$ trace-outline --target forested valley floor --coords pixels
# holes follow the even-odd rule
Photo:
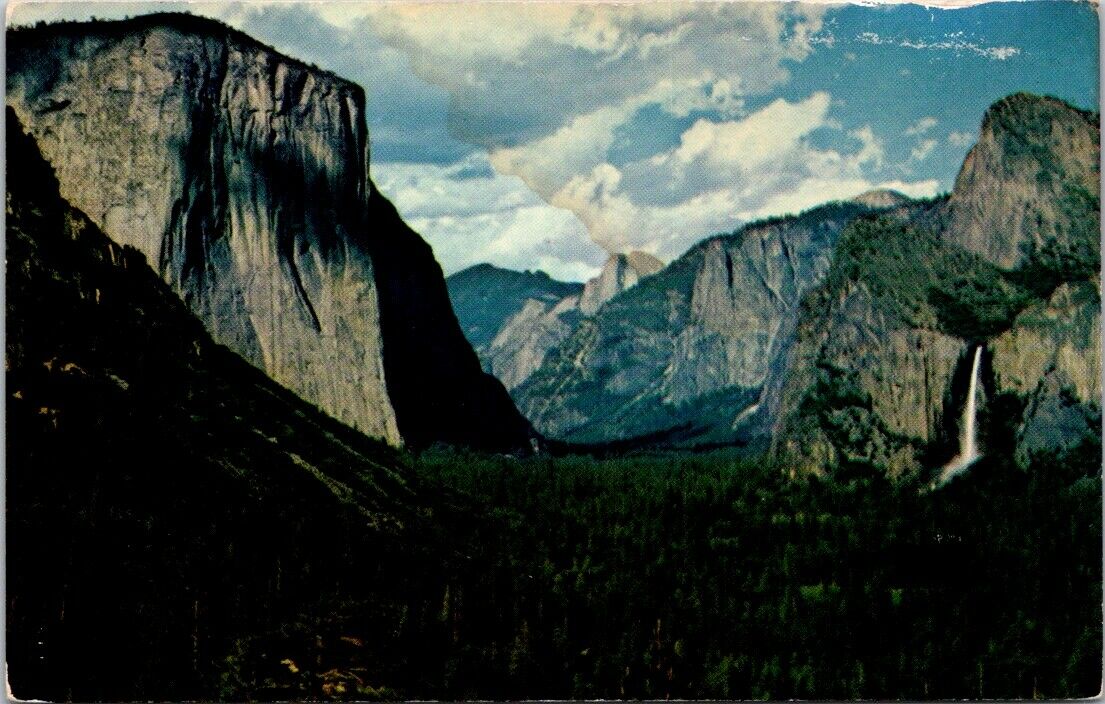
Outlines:
[[[793,479],[785,468],[724,453],[634,456],[597,460],[586,456],[523,460],[446,452],[424,453],[413,462],[421,482],[446,500],[433,510],[440,541],[450,549],[434,575],[441,601],[403,612],[420,615],[406,677],[397,689],[360,688],[363,695],[459,698],[997,698],[1093,696],[1101,686],[1101,524],[1100,443],[1090,435],[1083,444],[1063,455],[1035,455],[1027,471],[998,456],[981,459],[969,471],[935,490],[920,480],[895,483],[862,466],[841,467],[830,475]],[[335,695],[334,676],[354,664],[355,656],[305,637],[303,650],[267,679],[224,694]]]

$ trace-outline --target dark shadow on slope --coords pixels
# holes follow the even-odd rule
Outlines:
[[[329,670],[345,671],[325,653],[306,662],[290,643],[297,632],[314,643],[325,637],[357,636],[353,661],[373,668],[370,685],[377,688],[412,680],[409,639],[432,632],[433,617],[422,614],[422,605],[439,601],[439,588],[425,575],[450,561],[436,550],[442,536],[427,537],[426,506],[402,455],[327,417],[209,338],[200,324],[135,250],[118,246],[60,197],[52,170],[9,108],[7,119],[7,475],[7,660],[11,688],[17,697],[53,700],[242,699],[319,698]],[[336,614],[355,612],[350,632],[333,633]],[[286,656],[300,661],[298,674],[278,662]]]
[[[368,202],[366,231],[370,233],[367,244],[371,252],[379,295],[386,383],[402,436],[407,444],[418,449],[440,443],[498,452],[529,452],[535,435],[528,421],[519,413],[500,381],[483,372],[476,354],[464,336],[450,304],[444,277],[429,245],[402,220],[394,206],[374,188]]]

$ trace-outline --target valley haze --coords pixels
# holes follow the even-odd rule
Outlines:
[[[1102,686],[1100,121],[1096,5],[1033,1],[961,8],[760,3],[538,4],[14,3],[6,32],[6,519],[8,687],[18,697],[53,701],[511,699],[960,699],[1092,697]]]

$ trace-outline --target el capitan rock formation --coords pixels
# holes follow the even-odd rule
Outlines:
[[[7,661],[11,691],[19,698],[90,701],[215,699],[212,671],[245,639],[300,621],[332,592],[369,594],[385,619],[384,605],[397,598],[414,598],[417,586],[400,584],[399,560],[406,574],[421,564],[408,547],[425,499],[401,454],[322,413],[213,340],[196,317],[135,249],[114,243],[82,213],[61,199],[52,171],[9,109],[7,127],[8,178],[6,289],[6,391]]]
[[[427,245],[405,225],[369,180],[364,91],[359,86],[290,58],[216,22],[187,15],[155,15],[117,22],[56,24],[9,33],[8,100],[57,171],[62,194],[119,243],[138,248],[219,341],[324,411],[372,436],[421,446],[439,441],[501,449],[528,446],[530,431],[501,386],[482,372],[451,311],[440,271]],[[480,415],[490,433],[464,419]]]

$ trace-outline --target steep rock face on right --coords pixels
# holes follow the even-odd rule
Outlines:
[[[774,452],[812,471],[842,461],[868,462],[897,475],[918,470],[926,453],[929,463],[952,453],[967,386],[962,381],[975,347],[984,347],[982,416],[987,416],[987,398],[1017,408],[1013,442],[1020,459],[1047,445],[1060,449],[1078,442],[1099,418],[1100,331],[1098,146],[1100,131],[1094,118],[1053,99],[1018,94],[997,103],[986,114],[979,143],[969,154],[952,195],[905,219],[878,218],[856,221],[842,237],[826,280],[806,301],[773,440]],[[1041,442],[1045,425],[1053,437]]]
[[[1017,432],[1018,459],[1025,463],[1035,451],[1066,449],[1076,444],[1086,432],[1100,432],[1099,401],[1101,397],[1101,307],[1100,282],[1092,280],[1061,284],[1049,298],[1033,303],[1018,315],[1011,328],[992,341],[994,384],[997,390],[1018,394],[1026,399],[1022,425]]]

